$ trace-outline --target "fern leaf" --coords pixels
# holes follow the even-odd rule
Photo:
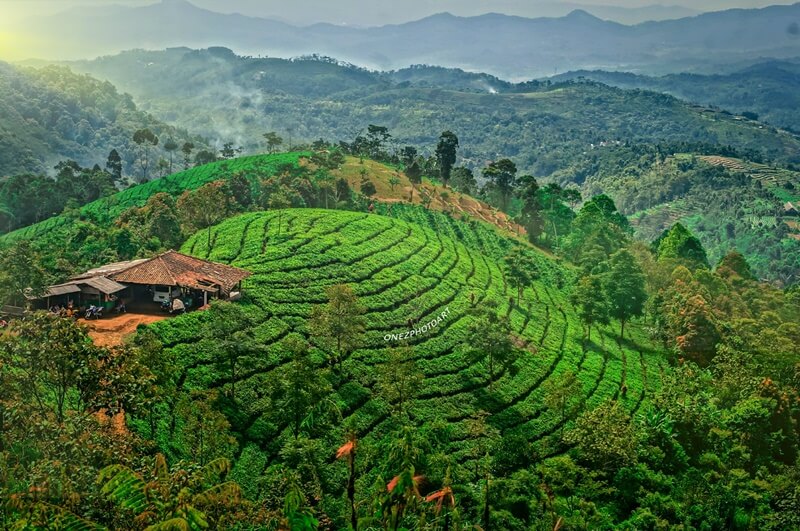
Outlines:
[[[144,481],[133,471],[129,468],[122,465],[112,465],[101,470],[100,474],[97,481],[104,484],[101,488],[101,493],[122,506],[133,511],[137,514],[145,510],[147,506],[146,485]]]
[[[144,531],[193,531],[188,522],[183,518],[176,517],[153,525],[146,528]]]
[[[43,502],[39,502],[36,506],[35,509],[47,523],[41,529],[64,531],[105,531],[106,528],[83,518],[61,507]],[[31,529],[31,527],[26,527],[26,529]],[[34,526],[33,529],[38,528]]]
[[[219,458],[210,462],[203,467],[203,477],[209,480],[212,478],[221,478],[230,471],[231,465],[230,461],[225,458]]]
[[[195,496],[193,500],[195,504],[199,505],[222,502],[234,502],[241,499],[242,492],[240,486],[236,483],[231,481],[214,486]]]

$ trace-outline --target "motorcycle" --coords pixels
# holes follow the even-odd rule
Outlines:
[[[171,301],[163,301],[161,304],[161,311],[166,313],[173,314],[180,314],[185,313],[185,305],[181,299],[174,299]]]
[[[100,306],[91,305],[89,308],[87,308],[84,316],[86,320],[95,319],[100,319],[102,316],[103,308]]]

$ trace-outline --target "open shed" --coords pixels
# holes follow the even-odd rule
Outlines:
[[[68,282],[52,286],[38,300],[46,303],[46,307],[70,304],[81,306],[90,304],[101,305],[110,310],[119,300],[125,300],[126,304],[153,305],[180,297],[188,307],[204,305],[212,298],[230,299],[239,297],[243,282],[251,273],[236,267],[197,258],[174,251],[168,251],[151,258],[112,263],[89,270],[72,278]]]

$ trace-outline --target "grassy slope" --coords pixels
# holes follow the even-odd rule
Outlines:
[[[376,187],[375,199],[381,202],[389,203],[410,202],[418,205],[423,203],[423,196],[432,197],[429,207],[435,210],[452,213],[457,216],[464,215],[493,224],[509,233],[523,233],[524,229],[509,219],[506,214],[468,195],[463,194],[426,179],[418,186],[413,186],[405,174],[389,166],[370,160],[359,161],[357,157],[347,157],[345,164],[333,173],[338,177],[344,177],[354,190],[358,190],[361,180],[361,171],[366,170],[367,176]],[[389,184],[390,177],[396,177],[400,182],[394,188]]]
[[[235,173],[243,170],[251,179],[272,175],[280,165],[288,163],[298,164],[306,152],[248,156],[209,164],[176,173],[126,190],[83,206],[80,210],[80,217],[108,224],[123,211],[131,207],[143,205],[152,195],[163,191],[176,196],[187,190],[192,190],[212,181],[228,178]],[[405,203],[422,204],[422,194],[432,196],[430,208],[459,216],[463,215],[493,224],[509,235],[523,233],[523,229],[511,221],[506,214],[470,196],[459,193],[427,180],[412,189],[411,183],[404,174],[384,164],[367,159],[362,164],[357,158],[348,157],[346,163],[334,173],[337,177],[344,177],[355,190],[359,189],[362,169],[367,171],[367,176],[377,188],[376,200],[387,203]],[[0,236],[0,243],[36,238],[49,231],[71,222],[72,216],[60,215]],[[393,176],[399,177],[400,183],[392,190],[388,181]]]
[[[405,330],[408,318],[419,318],[422,324],[449,306],[451,317],[431,332],[414,340],[416,360],[427,377],[412,408],[418,421],[440,418],[450,423],[452,455],[463,466],[454,471],[456,480],[467,476],[474,443],[467,434],[468,419],[481,409],[493,414],[488,421],[504,433],[519,433],[530,439],[544,456],[552,454],[560,420],[543,406],[543,383],[566,370],[576,371],[582,384],[581,401],[590,407],[610,397],[618,397],[629,411],[636,411],[658,385],[665,363],[636,326],[621,350],[609,329],[585,347],[581,341],[581,326],[556,278],[571,275],[544,255],[536,256],[546,275],[524,294],[522,308],[509,308],[510,289],[499,266],[498,258],[511,243],[479,223],[466,223],[408,206],[394,214],[416,217],[417,224],[374,214],[309,209],[245,214],[212,228],[211,248],[207,247],[208,233],[201,231],[186,243],[182,251],[246,268],[255,273],[246,286],[249,301],[246,307],[259,324],[254,331],[261,353],[247,362],[249,367],[236,385],[239,414],[230,420],[250,452],[262,453],[272,460],[290,435],[286,427],[270,425],[263,414],[269,406],[258,394],[275,370],[288,360],[275,345],[292,330],[306,334],[305,321],[313,305],[325,302],[324,287],[336,283],[350,283],[368,310],[365,343],[343,363],[356,377],[335,390],[345,419],[325,437],[324,446],[332,451],[345,436],[345,426],[354,428],[366,443],[382,437],[391,426],[386,403],[371,396],[375,366],[382,363],[391,344],[384,341],[384,334]],[[493,392],[487,391],[487,374],[457,351],[472,318],[467,315],[470,294],[474,292],[478,304],[493,299],[508,314],[525,352],[518,364],[519,372],[497,374]],[[227,380],[201,342],[205,313],[197,312],[153,326],[178,362],[182,385],[188,388],[220,388]],[[327,466],[325,474],[337,479],[343,471],[341,467]],[[622,379],[628,386],[627,397],[618,396]],[[361,480],[366,488],[376,479],[368,475]],[[317,337],[309,340],[319,347]]]

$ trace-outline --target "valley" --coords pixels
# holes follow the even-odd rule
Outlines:
[[[91,4],[7,1],[0,10],[0,62],[0,90],[0,530],[135,531],[359,531],[564,531],[594,529],[787,530],[800,528],[800,143],[794,121],[800,4],[697,12],[694,6],[579,6],[558,0],[531,7],[493,0],[494,13],[467,1],[454,7],[467,16],[441,13],[405,22],[434,6],[342,3],[316,6],[306,26],[294,19],[303,1],[268,19],[271,2],[159,0]],[[353,17],[348,25],[326,21],[332,11]],[[550,9],[551,18],[512,15]],[[363,28],[354,19],[383,21]]]

